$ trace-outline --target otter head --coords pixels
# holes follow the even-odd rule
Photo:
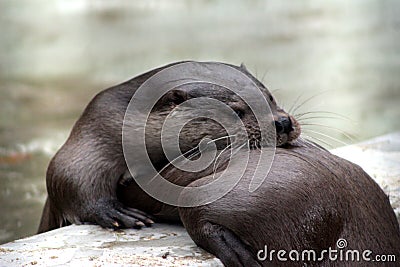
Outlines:
[[[201,141],[205,138],[213,140],[218,149],[224,148],[232,141],[232,137],[220,122],[218,122],[217,117],[222,117],[225,111],[218,108],[212,100],[218,101],[235,112],[240,121],[232,119],[231,124],[237,124],[237,127],[244,125],[246,129],[246,138],[249,142],[250,148],[253,149],[263,145],[261,138],[260,129],[255,116],[245,100],[228,88],[210,83],[202,82],[188,82],[167,92],[155,105],[149,117],[148,132],[147,137],[152,139],[146,143],[153,147],[149,149],[151,154],[152,151],[157,150],[154,154],[158,155],[160,151],[156,149],[161,147],[160,143],[168,143],[173,142],[177,137],[171,132],[164,132],[165,142],[161,142],[161,137],[165,120],[168,118],[174,118],[177,123],[171,125],[180,128],[179,133],[179,144],[180,152],[184,153],[199,145]],[[300,134],[300,127],[297,121],[290,115],[278,106],[273,96],[263,84],[259,81],[243,66],[230,66],[245,74],[258,87],[269,106],[269,110],[265,110],[267,116],[270,110],[273,116],[273,125],[275,129],[276,145],[281,146],[288,144],[296,139]],[[208,103],[195,101],[197,99],[211,99]],[[185,125],[180,127],[182,121]],[[207,116],[207,112],[212,115]]]
[[[273,117],[273,123],[275,128],[276,146],[282,146],[287,145],[296,140],[301,135],[301,129],[300,125],[295,118],[280,107],[271,93],[266,87],[266,86],[257,79],[248,71],[246,67],[243,64],[239,67],[235,67],[249,77],[255,84],[259,88],[268,104]],[[260,133],[257,121],[252,111],[245,102],[241,99],[236,98],[230,105],[233,110],[237,113],[246,126],[248,134],[248,138],[250,141],[250,147],[255,148],[263,144],[262,143]]]

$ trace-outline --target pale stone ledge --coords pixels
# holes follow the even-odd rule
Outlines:
[[[151,227],[139,230],[131,229],[120,231],[115,231],[104,229],[98,226],[90,225],[73,225],[5,244],[0,246],[0,266],[113,266],[218,266],[222,266],[221,262],[210,254],[199,248],[192,241],[183,227],[174,225],[155,224]]]

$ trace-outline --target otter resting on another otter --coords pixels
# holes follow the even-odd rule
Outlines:
[[[48,195],[39,229],[42,232],[73,223],[95,223],[108,228],[139,227],[152,224],[152,218],[161,221],[181,221],[196,244],[215,255],[227,266],[364,266],[368,264],[365,257],[358,262],[340,260],[332,261],[327,256],[326,251],[338,249],[343,252],[356,250],[360,253],[372,251],[365,256],[370,259],[379,254],[400,256],[400,235],[399,226],[387,196],[372,179],[360,167],[336,156],[310,142],[299,139],[300,127],[296,120],[279,107],[270,92],[244,68],[220,63],[244,74],[249,80],[240,82],[247,85],[250,81],[257,86],[268,104],[275,126],[273,134],[277,146],[270,170],[260,174],[254,172],[258,167],[260,154],[265,145],[255,115],[246,102],[225,87],[207,83],[187,83],[166,93],[153,107],[147,119],[146,132],[146,148],[152,163],[165,179],[177,185],[195,188],[214,182],[214,178],[230,168],[231,174],[244,172],[237,184],[225,195],[215,201],[198,206],[170,205],[148,195],[131,176],[132,171],[124,158],[122,131],[125,114],[133,95],[150,77],[182,62],[178,62],[148,72],[126,82],[101,92],[91,101],[74,127],[69,138],[50,162],[47,174],[47,185]],[[219,158],[208,167],[198,172],[183,171],[172,164],[163,151],[161,131],[164,120],[182,103],[204,97],[216,99],[232,109],[245,127],[246,136],[232,138],[222,125],[211,119],[202,117],[188,121],[180,131],[179,146],[184,155],[194,150],[197,156],[203,138],[211,139],[219,153]],[[249,160],[244,171],[239,161],[232,160],[230,152],[232,145],[242,138],[248,139]],[[315,258],[298,258],[292,261],[288,255],[293,249],[301,255],[302,251],[315,251]],[[249,185],[254,178],[266,174],[265,178],[256,190],[249,190]],[[183,108],[183,118],[197,112],[196,105]],[[198,197],[184,190],[177,197],[183,201]],[[217,75],[231,77],[232,73],[228,70]],[[164,140],[167,144],[174,140],[167,135]],[[134,118],[129,121],[131,128],[136,127]],[[276,256],[279,250],[287,251],[285,255]],[[344,240],[347,246],[339,247],[339,242]],[[227,182],[233,177],[228,174],[224,176]],[[398,266],[387,261],[385,266]],[[232,84],[237,84],[238,80],[232,79]]]
[[[149,196],[129,178],[127,166],[123,153],[122,140],[122,131],[124,118],[128,105],[138,88],[153,75],[183,62],[177,62],[166,66],[152,70],[121,84],[105,90],[96,95],[88,105],[79,119],[75,124],[68,139],[52,159],[47,170],[46,181],[48,194],[38,232],[43,232],[70,224],[93,223],[109,228],[124,228],[148,226],[153,223],[154,214],[156,219],[179,220],[176,209],[165,209],[158,214],[154,209],[165,205]],[[250,138],[255,139],[260,138],[259,130],[251,112],[241,98],[225,88],[205,83],[187,84],[166,93],[154,106],[148,118],[146,129],[146,146],[149,157],[156,170],[162,170],[169,162],[162,150],[160,133],[163,121],[174,108],[187,100],[203,97],[208,97],[221,101],[235,111],[244,124]],[[281,109],[265,86],[249,73],[243,65],[239,67],[227,64],[217,63],[228,67],[232,70],[239,71],[260,89],[271,109],[277,130],[276,142],[277,146],[288,144],[300,135],[300,127],[294,118]],[[200,141],[204,138],[215,140],[226,135],[224,128],[211,119],[200,118],[191,121],[183,128],[179,142],[183,154],[198,146]],[[223,149],[229,141],[222,139],[215,142],[218,149]],[[230,69],[217,75],[230,77]],[[192,181],[182,180],[180,185],[186,185]],[[193,62],[194,65],[205,65],[205,63]],[[232,83],[238,82],[232,79]],[[195,112],[189,109],[189,113]],[[250,144],[256,146],[256,142]]]

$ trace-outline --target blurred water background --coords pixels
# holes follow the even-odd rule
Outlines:
[[[0,5],[0,215],[0,243],[33,234],[37,228],[45,195],[45,171],[50,158],[66,139],[72,126],[90,99],[100,90],[121,82],[149,69],[174,61],[187,59],[221,61],[237,64],[243,63],[274,92],[277,99],[288,109],[296,102],[300,104],[309,97],[316,96],[300,107],[296,112],[317,111],[306,116],[317,117],[303,122],[323,125],[305,125],[307,135],[329,148],[351,143],[400,129],[400,2],[395,0],[379,0],[331,1],[315,0],[293,1],[268,0],[264,1],[162,0],[113,1],[69,0],[62,1],[44,0],[37,1],[1,0]]]

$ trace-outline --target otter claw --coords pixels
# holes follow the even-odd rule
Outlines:
[[[96,204],[90,209],[92,213],[92,217],[89,217],[88,221],[95,223],[105,228],[119,229],[124,228],[134,228],[139,229],[145,226],[151,226],[154,222],[149,215],[144,212],[132,208],[126,207],[120,202],[114,199],[103,199],[96,202]]]
[[[149,225],[154,224],[154,221],[150,219],[146,219],[145,221],[146,225],[148,224]]]
[[[145,226],[145,224],[139,221],[135,223],[135,226],[140,227],[140,228],[144,226]]]

